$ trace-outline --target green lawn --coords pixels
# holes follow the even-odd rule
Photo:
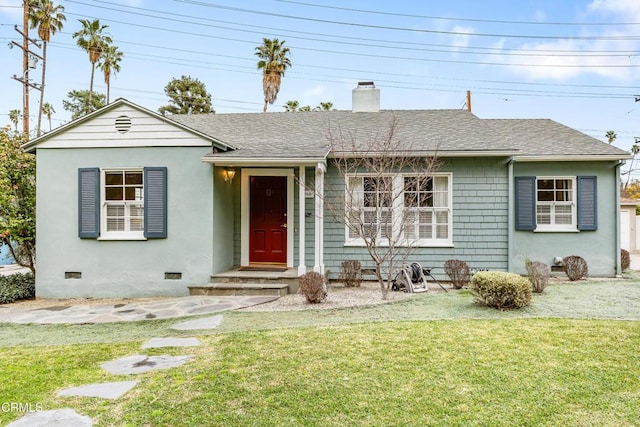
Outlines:
[[[625,317],[638,304],[636,290],[640,285],[636,281],[588,282],[551,287],[545,295],[537,295],[526,312],[501,312],[475,306],[466,292],[422,296],[412,301],[359,309],[288,313],[228,313],[219,332],[198,336],[204,345],[196,348],[145,350],[144,354],[195,354],[195,359],[182,367],[136,375],[139,385],[115,402],[89,398],[55,397],[58,389],[97,382],[131,380],[131,376],[111,376],[100,368],[100,363],[123,356],[142,353],[139,345],[152,336],[181,335],[168,330],[169,321],[155,321],[110,325],[44,326],[30,325],[0,325],[4,347],[0,348],[0,402],[40,403],[46,409],[71,407],[106,426],[295,425],[343,426],[347,425],[396,426],[416,425],[549,426],[640,426],[640,321],[611,319]],[[620,285],[631,298],[623,308],[611,306],[609,314],[597,303],[592,310],[605,319],[541,318],[539,313],[563,313],[583,298],[593,305],[597,295],[616,299]],[[0,411],[0,424],[4,425],[21,414]],[[436,320],[445,313],[438,306],[457,314],[446,320]],[[17,343],[32,338],[30,345]]]

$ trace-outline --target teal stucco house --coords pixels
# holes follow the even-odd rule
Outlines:
[[[334,159],[368,155],[367,140],[389,131],[391,121],[405,156],[440,158],[440,166],[416,188],[410,187],[411,173],[391,170],[388,176],[393,194],[420,193],[411,207],[415,212],[405,243],[412,246],[411,257],[444,279],[442,265],[448,259],[462,259],[475,269],[491,269],[523,273],[525,257],[552,265],[558,258],[579,254],[588,262],[590,276],[614,276],[620,272],[619,170],[628,153],[553,121],[534,119],[481,119],[465,110],[379,110],[379,88],[361,85],[353,91],[353,111],[302,112],[190,115],[165,117],[123,99],[58,128],[24,145],[37,159],[37,295],[41,297],[121,297],[189,294],[189,286],[208,284],[212,276],[246,266],[257,270],[279,266],[297,276],[309,270],[339,272],[342,260],[357,259],[371,266],[364,243],[345,224],[327,213],[325,202],[349,188],[356,189],[361,210],[387,202],[369,188],[376,178],[363,171],[352,176],[339,175]],[[355,141],[355,151],[337,153],[331,140],[338,136]],[[404,220],[402,203],[387,210],[393,223]],[[374,225],[379,217],[366,220]]]

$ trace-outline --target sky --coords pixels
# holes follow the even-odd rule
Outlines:
[[[185,75],[201,80],[212,95],[216,113],[261,112],[263,104],[262,79],[254,52],[264,37],[282,39],[291,52],[292,67],[286,71],[277,100],[267,111],[282,112],[285,101],[296,100],[302,105],[316,106],[321,102],[332,102],[335,109],[351,110],[351,92],[359,81],[373,81],[380,90],[381,109],[466,109],[466,92],[471,90],[472,112],[480,118],[549,118],[605,141],[605,132],[613,129],[617,135],[615,145],[628,151],[636,138],[640,138],[640,0],[450,0],[446,1],[384,0],[115,0],[53,0],[65,8],[66,21],[62,31],[53,36],[48,48],[45,100],[54,106],[53,128],[71,120],[61,105],[70,90],[89,88],[91,68],[87,53],[80,49],[71,35],[82,27],[78,19],[99,19],[124,55],[119,73],[111,81],[111,100],[122,97],[153,111],[169,102],[163,88],[173,78]],[[22,38],[13,27],[22,27],[22,0],[0,0],[0,124],[10,124],[8,111],[22,108],[22,85],[10,77],[22,75],[22,50],[8,47],[12,40],[22,44]],[[40,92],[30,90],[31,129],[35,127]],[[96,70],[95,91],[106,93],[103,76]],[[31,81],[39,84],[42,63],[29,73]],[[30,30],[30,37],[37,37],[37,30]]]

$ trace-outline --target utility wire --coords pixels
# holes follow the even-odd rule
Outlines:
[[[434,16],[407,14],[350,8],[305,2],[289,0],[275,0],[280,2],[313,7],[354,12],[387,16],[393,16],[409,18],[414,18],[451,21],[458,21],[484,23],[516,25],[536,25],[559,26],[613,26],[640,25],[640,23],[634,22],[601,23],[589,22],[547,22],[525,21],[514,21],[500,20],[480,19],[453,17]]]
[[[246,9],[209,3],[196,0],[172,0],[177,2],[205,7],[259,15],[263,16],[268,16],[328,24],[395,31],[436,34],[502,38],[531,39],[558,39],[567,38],[567,36],[530,35],[514,34],[484,33],[478,33],[436,30],[367,24],[351,22],[331,20],[290,15],[271,12]],[[575,40],[640,40],[640,36],[570,36]]]

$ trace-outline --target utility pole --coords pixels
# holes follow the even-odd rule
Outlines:
[[[29,42],[39,48],[40,46],[36,40],[28,38],[29,18],[29,0],[23,0],[23,32],[16,26],[13,28],[23,37],[23,44],[21,45],[14,41],[12,41],[9,47],[17,46],[23,50],[23,74],[21,78],[13,74],[13,79],[23,83],[23,131],[28,137],[29,133],[29,87],[39,90],[42,90],[39,86],[29,81],[29,72],[30,68],[36,68],[37,58],[43,59],[41,56],[29,50]]]
[[[471,99],[471,91],[469,90],[467,90],[467,108],[469,112],[472,112]]]

